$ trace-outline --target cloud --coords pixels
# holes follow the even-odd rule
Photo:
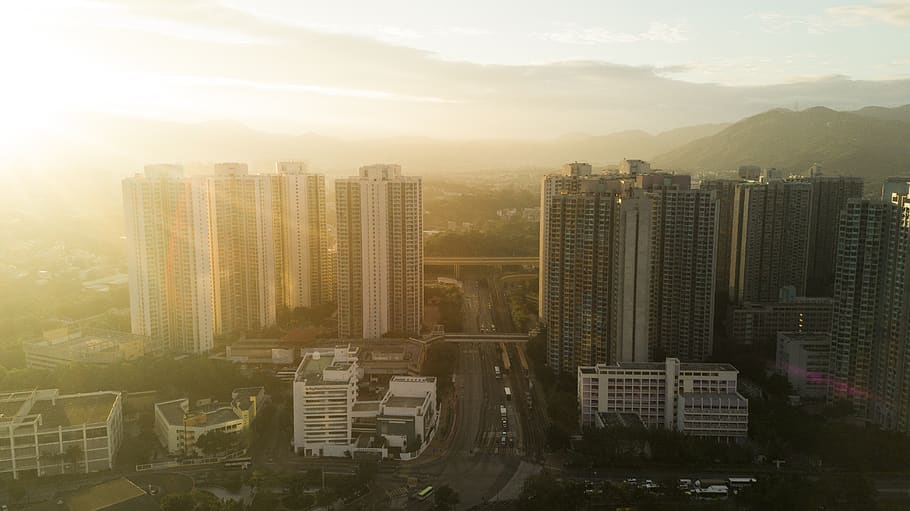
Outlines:
[[[567,24],[560,30],[536,34],[538,38],[565,44],[575,44],[592,45],[618,43],[631,43],[647,41],[675,44],[689,41],[684,21],[671,24],[660,22],[652,22],[646,31],[635,33],[614,31],[600,27],[582,27],[572,24]]]
[[[746,17],[757,19],[761,22],[766,31],[773,33],[785,32],[795,28],[802,29],[811,34],[824,34],[847,28],[851,28],[873,24],[886,24],[900,26],[910,26],[910,0],[893,0],[878,2],[872,5],[863,5],[857,4],[832,7],[825,9],[822,13],[810,15],[791,15],[773,12],[753,14]]]
[[[419,96],[400,94],[381,90],[348,88],[298,83],[264,82],[244,79],[207,76],[172,75],[159,77],[166,81],[187,85],[238,88],[261,92],[292,93],[315,94],[329,96],[388,101],[400,101],[424,103],[455,103],[459,101],[433,96]]]
[[[826,10],[827,15],[848,25],[859,25],[873,22],[901,26],[910,26],[910,1],[904,0],[894,0],[890,1],[878,2],[874,5],[850,5],[833,7]]]
[[[701,123],[730,121],[774,107],[817,104],[849,109],[871,104],[893,105],[905,103],[910,94],[910,81],[871,82],[829,78],[808,82],[754,86],[729,86],[680,80],[707,67],[714,71],[707,82],[728,82],[731,75],[770,76],[779,62],[766,62],[757,58],[660,66],[628,66],[599,61],[558,62],[536,65],[484,65],[470,62],[443,60],[433,53],[378,39],[375,33],[354,35],[307,28],[290,21],[204,2],[136,0],[128,10],[114,9],[115,17],[98,17],[97,9],[83,8],[68,10],[57,31],[69,54],[95,54],[98,67],[65,74],[70,97],[89,90],[91,98],[71,101],[82,110],[112,109],[153,113],[157,117],[188,121],[231,119],[256,127],[289,132],[313,131],[330,134],[420,134],[443,137],[499,137],[550,136],[572,131],[596,133],[639,128],[653,131]],[[643,31],[624,35],[563,25],[561,31],[582,35],[575,44],[602,44],[606,41],[682,41],[687,36],[684,24],[654,24]],[[124,23],[139,23],[162,37],[138,37],[123,30]],[[235,40],[222,41],[222,34],[239,34],[257,43],[236,44]],[[53,71],[66,62],[49,58],[41,67]],[[423,35],[429,37],[435,29],[429,26]],[[467,29],[466,35],[486,36]]]
[[[80,9],[91,14],[86,17],[95,27],[148,33],[186,40],[225,45],[268,45],[278,43],[275,39],[265,34],[252,34],[236,28],[211,26],[200,24],[191,20],[174,19],[174,10],[167,8],[169,2],[163,1],[158,4],[145,4],[141,1],[130,4],[122,4],[107,2],[100,0],[77,0],[68,4],[70,8]],[[184,12],[191,13],[205,10],[206,3],[187,1],[180,6]]]

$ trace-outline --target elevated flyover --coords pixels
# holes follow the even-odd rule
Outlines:
[[[456,279],[460,274],[460,268],[466,266],[494,266],[498,267],[509,266],[536,266],[540,263],[538,256],[493,256],[463,257],[457,256],[453,257],[435,256],[424,257],[424,266],[450,266],[454,268]]]
[[[480,343],[527,343],[529,338],[528,334],[514,333],[501,333],[479,334],[461,334],[445,333],[445,342]]]
[[[429,256],[424,258],[424,266],[447,266],[451,265],[470,266],[516,265],[536,265],[540,262],[538,256],[519,256],[487,257],[483,256],[477,257],[455,257]]]

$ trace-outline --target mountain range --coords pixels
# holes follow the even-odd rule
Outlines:
[[[423,137],[393,137],[355,140],[312,134],[296,135],[258,131],[230,121],[193,124],[91,114],[69,118],[65,127],[37,146],[19,148],[30,157],[1,164],[15,171],[17,163],[34,176],[84,176],[87,172],[116,179],[140,171],[144,164],[158,162],[181,162],[192,171],[205,172],[214,161],[250,161],[253,171],[268,171],[277,159],[305,159],[313,170],[333,174],[352,173],[358,166],[373,162],[398,162],[406,172],[428,176],[502,169],[536,169],[541,172],[553,169],[567,161],[587,161],[598,167],[614,165],[623,158],[649,159],[655,167],[687,172],[729,172],[741,165],[752,164],[800,173],[816,162],[822,165],[827,173],[860,175],[875,180],[891,174],[910,173],[910,105],[895,108],[869,107],[847,113],[820,107],[799,111],[776,109],[729,124],[711,124],[686,127],[655,134],[637,130],[619,131],[603,135],[571,134],[548,140],[440,140]]]
[[[869,182],[877,182],[890,175],[910,175],[910,105],[896,108],[868,107],[853,112],[841,112],[821,107],[798,111],[777,109],[744,119],[714,134],[684,144],[676,148],[655,156],[652,163],[657,167],[683,171],[728,171],[743,165],[753,164],[765,167],[775,167],[795,173],[801,173],[816,163],[822,165],[825,173],[862,176]]]

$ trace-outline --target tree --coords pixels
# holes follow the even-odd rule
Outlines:
[[[378,472],[378,464],[371,462],[360,462],[357,467],[356,482],[358,486],[368,485],[374,480]]]
[[[236,435],[220,430],[215,430],[201,435],[196,441],[196,447],[202,451],[205,455],[214,455],[227,450],[235,444],[237,439]]]
[[[526,480],[518,500],[518,509],[529,511],[542,511],[557,510],[571,511],[577,509],[583,498],[583,489],[579,488],[577,484],[557,480],[549,472],[542,472]]]
[[[445,485],[438,488],[435,493],[434,504],[433,510],[438,511],[448,511],[455,508],[460,502],[459,494],[449,486]]]
[[[437,342],[430,345],[427,351],[425,360],[422,371],[424,375],[437,377],[438,392],[440,396],[447,394],[451,390],[452,384],[451,380],[457,358],[457,347],[454,343]]]
[[[161,511],[193,511],[195,508],[195,500],[191,494],[182,494],[180,495],[167,496],[162,499],[161,506]]]

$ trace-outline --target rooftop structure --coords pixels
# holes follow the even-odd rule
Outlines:
[[[90,328],[62,328],[44,332],[42,338],[24,342],[23,347],[26,357],[26,365],[31,368],[44,369],[52,369],[74,363],[97,364],[110,364],[134,359],[149,353],[158,353],[158,345],[148,336]]]
[[[122,401],[120,393],[106,391],[82,394],[61,395],[57,389],[38,390],[0,393],[0,473],[8,473],[18,479],[23,473],[41,476],[68,473],[87,473],[111,469],[122,439]]]
[[[201,436],[212,431],[219,431],[227,433],[234,433],[247,430],[255,418],[260,404],[265,398],[263,387],[237,388],[232,393],[231,403],[215,402],[190,408],[189,399],[184,398],[155,404],[155,431],[161,443],[170,453],[187,455],[200,453],[195,444]]]
[[[394,376],[390,379],[388,390],[380,400],[362,401],[358,399],[358,385],[363,373],[358,360],[358,349],[346,345],[306,350],[295,374],[294,383],[294,445],[297,452],[309,456],[352,457],[364,453],[381,457],[388,456],[390,450],[409,454],[419,452],[435,431],[437,419],[436,400],[436,381],[435,377]]]

